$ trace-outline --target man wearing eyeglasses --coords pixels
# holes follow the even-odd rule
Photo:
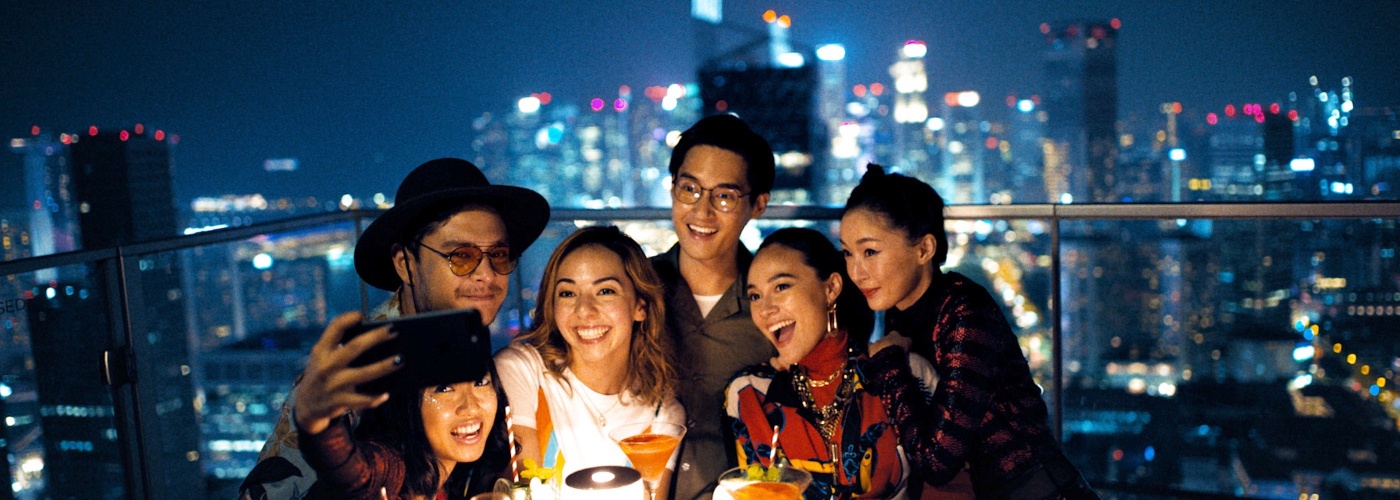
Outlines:
[[[491,184],[476,166],[462,159],[444,158],[426,162],[409,173],[396,191],[396,204],[373,221],[357,241],[354,258],[357,273],[368,285],[394,292],[393,296],[370,315],[376,318],[395,317],[439,310],[473,308],[479,311],[484,324],[493,323],[506,297],[509,277],[522,253],[538,238],[549,219],[549,205],[540,194],[525,188]],[[262,451],[259,462],[240,487],[240,498],[263,499],[301,498],[309,492],[317,476],[301,457],[290,417],[290,404],[284,404],[277,426]]]
[[[736,372],[750,365],[766,362],[777,353],[751,321],[743,280],[753,255],[740,241],[740,235],[749,221],[764,214],[775,177],[774,157],[770,145],[737,117],[725,114],[706,117],[681,134],[668,167],[673,180],[671,217],[679,242],[667,252],[653,257],[651,261],[666,284],[668,326],[676,347],[679,397],[690,420],[673,486],[673,499],[708,498],[719,475],[733,464],[733,440],[722,430],[724,387]]]

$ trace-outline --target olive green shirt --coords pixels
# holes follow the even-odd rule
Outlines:
[[[734,441],[729,430],[721,428],[724,417],[724,391],[735,373],[751,365],[768,362],[777,352],[753,323],[744,289],[745,277],[753,257],[751,252],[740,244],[738,257],[739,277],[728,288],[707,316],[702,316],[693,294],[679,272],[679,244],[650,260],[666,286],[667,327],[675,346],[679,381],[677,395],[689,419],[687,432],[673,482],[672,500],[709,498],[719,475],[736,464]]]

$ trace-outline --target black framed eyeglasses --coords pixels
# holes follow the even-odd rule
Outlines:
[[[491,269],[500,275],[507,275],[514,271],[518,261],[512,257],[508,246],[499,246],[481,247],[469,245],[456,248],[446,253],[428,246],[419,241],[418,245],[446,259],[453,274],[460,276],[467,276],[477,269],[483,259],[489,260]]]
[[[675,201],[685,204],[696,204],[708,191],[711,204],[720,212],[730,212],[738,208],[743,198],[752,193],[745,193],[735,188],[721,186],[712,188],[705,188],[695,181],[688,179],[681,179],[674,184],[672,191],[672,196]]]

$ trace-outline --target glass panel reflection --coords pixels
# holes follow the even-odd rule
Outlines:
[[[1063,315],[1067,384],[1064,395],[1066,449],[1091,481],[1133,484],[1259,497],[1288,498],[1362,488],[1373,489],[1395,480],[1395,464],[1400,462],[1400,408],[1393,381],[1400,368],[1400,342],[1394,334],[1400,307],[1400,265],[1394,257],[1398,237],[1394,220],[1068,221],[1063,225]]]
[[[9,485],[0,496],[21,499],[58,498],[124,498],[127,473],[123,465],[112,394],[102,382],[96,369],[111,328],[105,291],[94,265],[74,265],[6,276],[0,286],[0,408],[2,452],[0,458],[9,474]]]
[[[306,355],[329,319],[344,311],[361,310],[360,283],[353,266],[354,224],[346,222],[258,236],[245,240],[139,256],[140,272],[130,287],[140,289],[144,306],[132,326],[146,342],[140,344],[141,394],[156,401],[155,413],[142,413],[147,429],[157,429],[145,457],[170,494],[190,489],[207,490],[209,498],[233,498],[271,432],[293,382],[304,368]],[[185,477],[167,471],[190,466],[198,467]]]

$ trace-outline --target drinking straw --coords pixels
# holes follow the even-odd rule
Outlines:
[[[505,423],[508,433],[508,442],[510,449],[511,459],[512,483],[518,483],[520,478],[520,473],[518,465],[518,460],[519,450],[513,430],[512,415],[511,407],[506,404],[505,411]]]
[[[778,443],[779,426],[775,425],[772,430],[772,438],[770,446],[770,467],[776,465],[776,454]]]

